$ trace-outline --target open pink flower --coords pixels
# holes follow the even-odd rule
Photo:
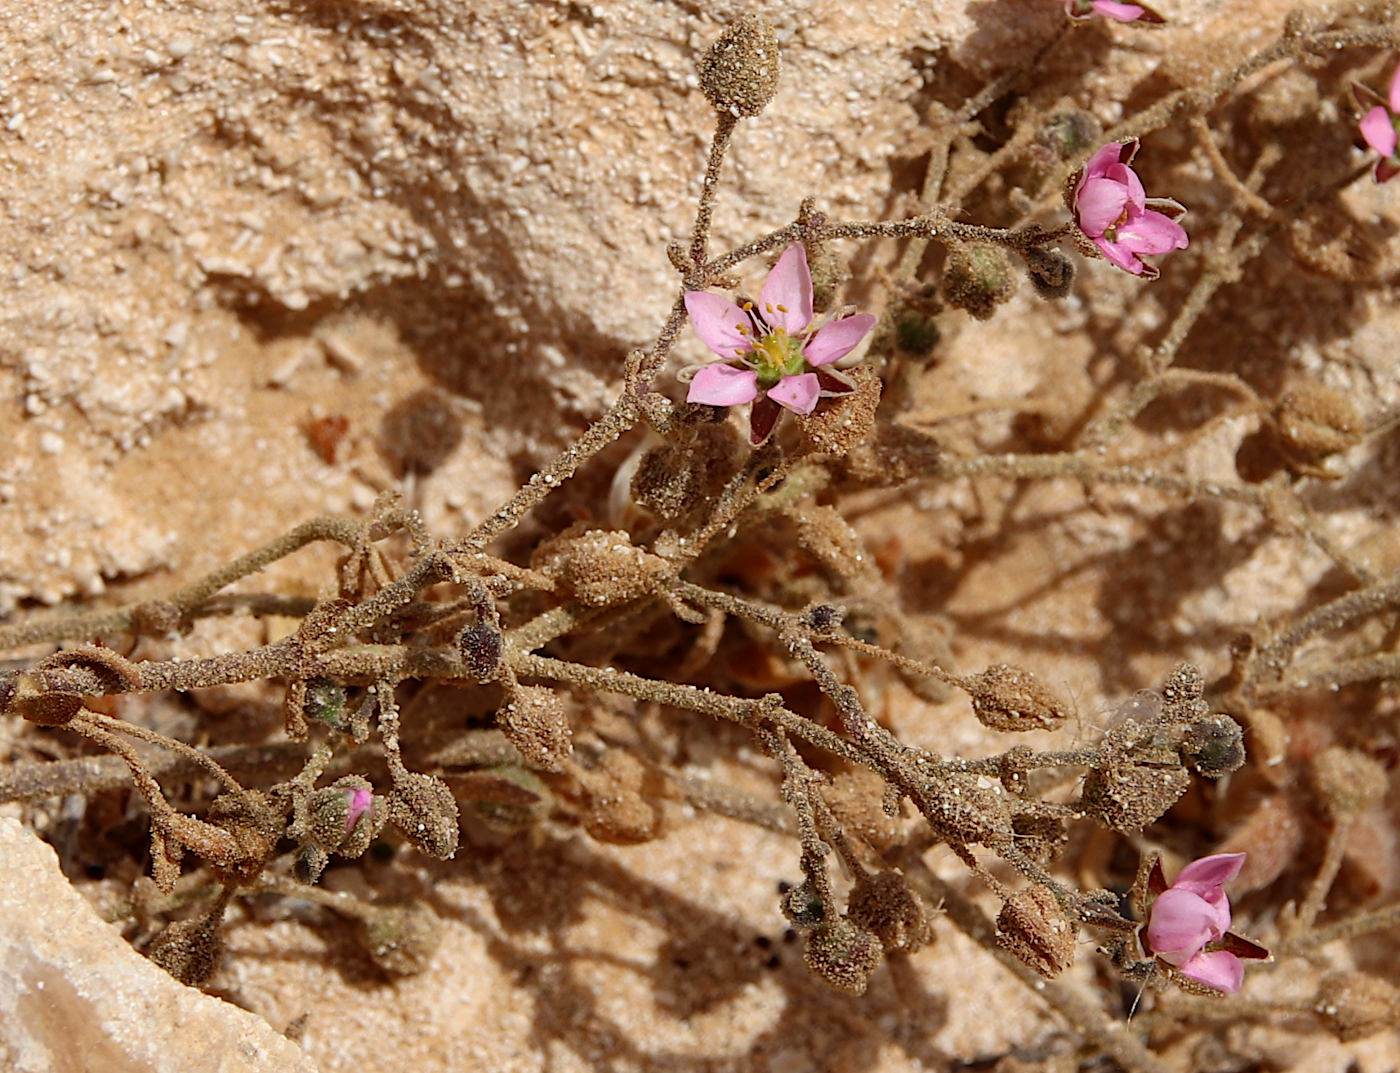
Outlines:
[[[1110,143],[1096,152],[1082,169],[1070,199],[1070,207],[1080,230],[1108,261],[1126,271],[1150,279],[1158,277],[1158,269],[1141,261],[1140,255],[1160,254],[1188,247],[1188,235],[1175,219],[1185,212],[1184,207],[1169,199],[1147,199],[1140,179],[1130,165],[1140,143],[1134,140]]]
[[[1097,15],[1113,20],[1123,22],[1140,21],[1145,23],[1161,25],[1166,20],[1151,8],[1142,4],[1118,2],[1118,0],[1064,0],[1067,13],[1071,18],[1084,19]]]
[[[813,331],[813,290],[804,246],[797,242],[785,250],[761,287],[758,303],[746,302],[742,306],[718,294],[692,290],[683,296],[690,320],[701,340],[723,360],[700,367],[691,378],[686,401],[721,406],[751,403],[750,436],[754,444],[762,443],[771,432],[783,407],[802,416],[813,411],[821,398],[846,394],[854,387],[834,371],[821,368],[849,354],[873,328],[876,318],[866,313],[833,320]]]
[[[1170,886],[1166,885],[1159,863],[1155,863],[1148,880],[1149,892],[1155,895],[1142,939],[1148,952],[1177,969],[1184,976],[1219,991],[1232,994],[1239,990],[1244,979],[1241,958],[1261,958],[1269,956],[1263,948],[1229,932],[1232,921],[1231,907],[1222,887],[1242,869],[1245,853],[1209,855],[1184,867]]]
[[[1358,125],[1367,145],[1379,155],[1374,174],[1376,183],[1386,182],[1400,172],[1400,110],[1400,64],[1396,66],[1388,90],[1388,100],[1384,101],[1369,88],[1353,84],[1353,94],[1362,107],[1371,106]]]

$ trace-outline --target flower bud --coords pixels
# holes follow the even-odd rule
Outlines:
[[[1162,816],[1189,789],[1191,778],[1182,767],[1163,767],[1133,764],[1121,764],[1090,771],[1085,777],[1081,805],[1085,812],[1119,833],[1128,834],[1136,833]]]
[[[316,884],[329,863],[329,854],[321,847],[313,843],[308,843],[298,847],[293,860],[293,875],[296,881],[309,886]]]
[[[1351,815],[1365,810],[1380,802],[1387,792],[1388,784],[1385,768],[1376,760],[1360,751],[1333,745],[1314,758],[1312,775],[1315,788],[1333,816]]]
[[[173,922],[151,941],[145,952],[146,956],[176,979],[190,986],[201,987],[212,978],[223,958],[224,948],[219,921],[205,915],[195,919]]]
[[[826,918],[826,907],[813,883],[808,879],[799,884],[782,891],[780,908],[785,917],[797,928],[811,928],[821,923]]]
[[[1346,392],[1308,380],[1288,392],[1278,402],[1274,415],[1282,447],[1294,458],[1305,463],[1318,463],[1329,455],[1348,450],[1360,442],[1366,426]]]
[[[345,730],[344,712],[346,703],[346,693],[343,685],[328,678],[314,677],[306,681],[303,705],[303,713],[307,719],[323,723],[336,730]]]
[[[427,906],[413,902],[398,905],[370,906],[361,918],[357,930],[357,938],[362,946],[381,969],[394,975],[404,976],[418,974],[427,969],[440,943],[442,930],[440,920]]]
[[[1028,278],[1041,299],[1054,300],[1063,298],[1070,292],[1075,274],[1074,263],[1060,251],[1033,247],[1023,252]]]
[[[1208,778],[1219,778],[1240,769],[1245,759],[1242,727],[1227,715],[1217,714],[1207,719],[1192,723],[1184,732],[1180,747],[1181,760],[1191,771]]]
[[[1329,973],[1321,982],[1314,1007],[1317,1013],[1336,1036],[1346,1042],[1362,1039],[1394,1027],[1400,1020],[1400,989],[1374,975],[1351,971]]]
[[[770,22],[761,16],[749,13],[732,22],[699,61],[698,70],[701,89],[715,109],[739,117],[757,116],[766,107],[776,92],[780,73],[780,51],[776,34]]]
[[[314,792],[308,806],[311,833],[318,844],[327,851],[351,858],[360,856],[366,851],[382,824],[381,807],[382,799],[374,797],[368,780],[352,775],[339,780],[331,786]]]
[[[1036,886],[1017,891],[1009,896],[997,918],[997,942],[1001,947],[1045,977],[1053,978],[1070,966],[1074,961],[1077,927],[1049,888]]]
[[[529,764],[548,771],[559,771],[572,753],[572,731],[562,698],[553,690],[539,686],[518,686],[507,693],[506,702],[497,713],[497,721],[509,741]]]
[[[463,662],[474,679],[479,682],[492,681],[498,676],[503,643],[500,631],[488,623],[479,622],[463,629],[458,640],[459,650]]]
[[[422,773],[401,772],[396,778],[388,800],[388,819],[407,839],[423,852],[440,859],[449,859],[455,855],[459,836],[457,804],[448,786],[441,780]]]
[[[886,952],[897,950],[915,950],[927,944],[932,936],[932,930],[921,903],[898,872],[883,871],[860,877],[848,897],[847,916],[853,924],[875,935]]]
[[[974,713],[983,724],[993,729],[1011,732],[1053,729],[1066,719],[1063,703],[1045,688],[1029,671],[1000,663],[969,679],[967,687],[972,696]]]
[[[942,292],[948,305],[963,309],[979,320],[990,319],[998,305],[1010,298],[1016,289],[1017,278],[1005,253],[997,247],[955,244],[950,247],[943,274]]]
[[[1162,690],[1162,696],[1165,708],[1178,709],[1200,702],[1204,695],[1205,679],[1199,668],[1187,662],[1181,662],[1176,665],[1168,675]]]
[[[820,926],[807,937],[804,959],[809,969],[835,989],[853,995],[865,993],[869,978],[882,963],[883,953],[880,940],[871,932],[843,917]]]

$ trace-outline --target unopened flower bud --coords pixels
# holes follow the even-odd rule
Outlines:
[[[145,952],[146,956],[181,982],[194,987],[201,987],[211,979],[218,968],[224,953],[219,921],[206,916],[193,919],[173,922],[151,941]]]
[[[1059,251],[1034,247],[1025,251],[1023,255],[1027,270],[1027,275],[1040,298],[1049,300],[1062,299],[1070,292],[1075,274],[1075,267],[1069,257]]]
[[[308,843],[298,847],[293,860],[293,876],[298,882],[308,885],[315,885],[329,863],[329,854],[321,847],[313,843]]]
[[[1242,728],[1232,718],[1223,714],[1219,714],[1192,724],[1184,732],[1180,748],[1181,761],[1192,771],[1207,778],[1219,778],[1240,769],[1245,759]]]
[[[998,664],[971,678],[967,687],[972,696],[974,713],[983,724],[994,729],[1011,732],[1053,729],[1067,718],[1064,704],[1029,672],[1014,666]]]
[[[1330,455],[1347,450],[1359,443],[1365,430],[1365,424],[1349,395],[1342,391],[1319,383],[1307,381],[1287,392],[1279,401],[1274,416],[1281,442],[1285,450],[1298,460],[1308,463],[1318,462]]]
[[[1016,289],[1017,278],[1005,253],[997,247],[954,244],[949,250],[943,274],[942,295],[949,305],[966,310],[976,319],[983,320],[990,318],[998,305],[1010,298]]]
[[[1000,946],[1045,977],[1053,978],[1070,966],[1074,961],[1077,927],[1066,911],[1048,888],[1037,886],[1017,891],[1009,896],[997,918],[997,941]]]
[[[1388,789],[1388,781],[1384,765],[1358,750],[1332,745],[1314,758],[1312,775],[1315,788],[1331,813],[1336,816],[1351,815],[1368,809],[1381,801]]]
[[[1314,1008],[1323,1021],[1340,1040],[1349,1042],[1365,1038],[1395,1027],[1400,1020],[1400,989],[1375,975],[1351,971],[1333,972],[1324,977],[1319,988]]]
[[[717,110],[739,117],[756,116],[766,107],[776,92],[780,73],[780,49],[774,28],[768,20],[756,14],[748,14],[732,22],[698,62],[699,83],[706,97]]]
[[[921,903],[900,874],[894,871],[883,871],[863,876],[857,881],[848,898],[847,916],[851,922],[876,936],[886,952],[897,950],[915,950],[928,943],[932,935],[932,929]]]
[[[479,622],[463,629],[458,641],[461,657],[472,677],[479,682],[493,681],[499,674],[503,643],[500,631],[489,623]]]
[[[826,918],[826,907],[814,885],[810,879],[783,891],[780,907],[784,915],[796,928],[813,928]]]
[[[1089,771],[1085,778],[1081,804],[1085,812],[1119,833],[1128,834],[1136,833],[1160,818],[1189,789],[1191,778],[1183,768],[1133,764],[1122,764]]]
[[[388,801],[388,819],[408,840],[428,855],[446,860],[454,856],[459,836],[457,804],[448,786],[441,780],[422,773],[401,772],[396,779]]]
[[[1204,676],[1198,667],[1186,662],[1181,662],[1176,665],[1168,675],[1162,690],[1163,705],[1170,709],[1180,709],[1201,701],[1203,697],[1205,685]]]
[[[820,926],[807,937],[804,959],[808,967],[834,989],[853,995],[860,995],[865,992],[870,977],[884,960],[881,942],[875,934],[842,917]]]
[[[344,777],[335,783],[312,794],[308,809],[311,833],[318,845],[329,852],[352,858],[362,855],[368,848],[382,823],[381,812],[381,799],[375,797],[367,780],[354,775]]]
[[[345,730],[344,713],[346,702],[346,693],[343,685],[329,678],[317,677],[306,680],[303,713],[307,719],[323,723],[337,730]]]
[[[507,738],[529,764],[550,771],[559,771],[572,753],[572,731],[563,700],[554,690],[539,686],[518,686],[508,692],[505,703],[497,713],[497,721]]]
[[[380,968],[392,974],[402,976],[418,974],[427,969],[441,941],[441,921],[427,906],[413,902],[404,904],[369,907],[360,920],[356,935],[361,944]]]

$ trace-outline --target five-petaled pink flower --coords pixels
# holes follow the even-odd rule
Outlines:
[[[1123,22],[1140,21],[1146,23],[1159,25],[1165,23],[1165,19],[1151,8],[1143,4],[1120,2],[1116,0],[1064,0],[1067,13],[1071,18],[1082,19],[1088,18],[1096,14],[1112,20]]]
[[[821,398],[851,393],[854,386],[826,366],[849,354],[872,329],[877,318],[865,313],[830,321],[813,331],[813,290],[804,246],[797,242],[786,249],[762,285],[758,303],[745,302],[742,306],[720,295],[704,291],[688,291],[683,298],[690,320],[702,341],[723,360],[703,366],[693,373],[686,401],[721,406],[753,403],[750,415],[750,438],[755,445],[763,442],[771,432],[783,407],[800,415],[811,414]]]
[[[1367,145],[1380,155],[1374,173],[1375,182],[1383,183],[1400,173],[1400,65],[1398,63],[1388,88],[1388,101],[1383,101],[1369,88],[1353,84],[1353,93],[1362,107],[1371,106],[1358,125]]]
[[[1185,212],[1184,207],[1169,199],[1147,199],[1140,179],[1130,165],[1138,147],[1137,138],[1122,142],[1112,142],[1098,150],[1085,165],[1073,189],[1070,206],[1079,229],[1114,266],[1152,280],[1159,274],[1157,269],[1141,260],[1140,254],[1160,254],[1188,247],[1188,235],[1175,219]]]
[[[1156,895],[1150,906],[1147,924],[1142,934],[1146,951],[1172,966],[1184,976],[1219,991],[1232,994],[1239,990],[1244,979],[1241,958],[1265,958],[1269,952],[1248,940],[1229,932],[1233,914],[1222,886],[1238,874],[1247,856],[1243,853],[1209,855],[1184,867],[1170,886],[1166,885],[1159,862],[1155,863],[1148,880],[1149,892]]]

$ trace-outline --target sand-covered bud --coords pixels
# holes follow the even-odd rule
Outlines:
[[[201,987],[211,980],[222,961],[224,950],[219,921],[206,916],[195,919],[173,922],[151,941],[145,951],[146,956],[176,979],[190,986]]]
[[[1342,1041],[1349,1042],[1369,1037],[1400,1025],[1400,989],[1373,974],[1351,971],[1329,973],[1321,982],[1313,1008],[1331,1031]]]
[[[876,936],[886,952],[897,950],[915,950],[927,944],[932,936],[932,929],[922,904],[899,872],[883,871],[859,877],[848,898],[847,916],[851,922]]]
[[[1274,412],[1274,418],[1282,446],[1293,457],[1306,463],[1316,463],[1333,454],[1345,451],[1359,443],[1365,431],[1365,423],[1348,394],[1335,388],[1309,381],[1296,386],[1280,399]]]
[[[501,631],[489,623],[479,622],[463,629],[458,639],[459,651],[463,662],[474,679],[479,682],[493,681],[499,674],[503,643]]]
[[[657,839],[664,832],[665,813],[652,798],[661,788],[650,783],[648,771],[637,757],[619,748],[604,753],[595,769],[580,775],[585,787],[585,810],[582,823],[590,837],[607,844],[633,845]]]
[[[404,976],[418,974],[427,969],[441,941],[441,921],[427,906],[417,902],[372,907],[361,916],[357,930],[357,937],[361,945],[380,968],[394,975]]]
[[[1010,732],[1054,729],[1067,718],[1066,708],[1063,702],[1041,684],[1036,677],[1024,669],[999,663],[968,679],[967,688],[972,697],[974,713],[983,724],[993,729]]]
[[[994,246],[954,244],[949,250],[943,274],[942,295],[949,305],[963,309],[980,321],[990,318],[998,305],[1010,298],[1016,289],[1018,278],[1004,250]]]
[[[1388,781],[1385,768],[1380,762],[1357,750],[1340,746],[1330,746],[1313,759],[1312,781],[1317,793],[1334,816],[1352,815],[1370,808],[1381,801],[1388,789]]]
[[[1193,772],[1208,778],[1218,778],[1238,770],[1243,764],[1245,757],[1242,727],[1226,714],[1217,714],[1191,724],[1184,731],[1179,749],[1182,762]]]
[[[948,840],[969,844],[998,845],[1012,840],[1013,830],[1009,797],[1000,783],[982,775],[951,773],[924,789],[917,795],[916,802],[920,810],[939,835]]]
[[[509,741],[529,764],[548,771],[559,771],[572,753],[572,731],[563,698],[553,690],[539,686],[517,686],[508,691],[503,706],[497,711],[497,722]]]
[[[652,593],[670,570],[664,560],[634,545],[627,532],[579,528],[566,531],[542,547],[535,557],[534,564],[540,570],[555,577],[566,594],[591,607],[605,607],[633,600]]]
[[[732,22],[699,60],[698,71],[701,89],[716,110],[729,113],[736,117],[750,117],[760,114],[776,93],[780,74],[780,48],[773,25],[760,15],[747,14]]]
[[[818,926],[827,917],[827,909],[814,883],[809,879],[797,885],[783,889],[780,901],[780,908],[783,914],[795,927],[804,929]]]
[[[804,958],[808,968],[835,989],[851,995],[863,995],[870,977],[883,963],[883,949],[879,938],[873,933],[842,917],[819,926],[807,937]]]
[[[1057,250],[1047,250],[1037,246],[1023,252],[1028,277],[1040,299],[1055,300],[1066,297],[1070,292],[1075,276],[1075,265],[1068,256]]]
[[[869,437],[873,431],[882,389],[882,381],[875,369],[865,366],[842,370],[842,375],[853,387],[852,391],[826,399],[811,413],[798,417],[804,438],[813,450],[834,457],[842,456]]]
[[[388,821],[422,852],[440,859],[449,859],[455,855],[459,837],[458,807],[450,789],[442,780],[425,774],[404,771],[398,774],[388,800]]]
[[[313,843],[307,843],[297,848],[293,858],[293,876],[298,882],[308,885],[315,885],[329,863],[329,855],[325,849]]]
[[[363,855],[382,825],[383,799],[373,795],[371,784],[362,777],[351,775],[337,780],[333,785],[313,792],[308,805],[308,816],[311,833],[318,844],[329,852],[352,858]]]
[[[1136,833],[1157,820],[1186,792],[1192,780],[1184,768],[1137,764],[1120,764],[1092,770],[1085,777],[1081,806],[1087,814],[1122,834]]]
[[[305,682],[305,696],[303,702],[303,713],[307,720],[323,723],[336,730],[344,730],[348,727],[345,721],[346,691],[342,684],[331,679],[322,677],[312,677]]]
[[[1074,962],[1077,933],[1077,926],[1049,888],[1036,886],[1017,891],[1009,896],[997,918],[997,942],[1001,947],[1045,977],[1054,978]]]

